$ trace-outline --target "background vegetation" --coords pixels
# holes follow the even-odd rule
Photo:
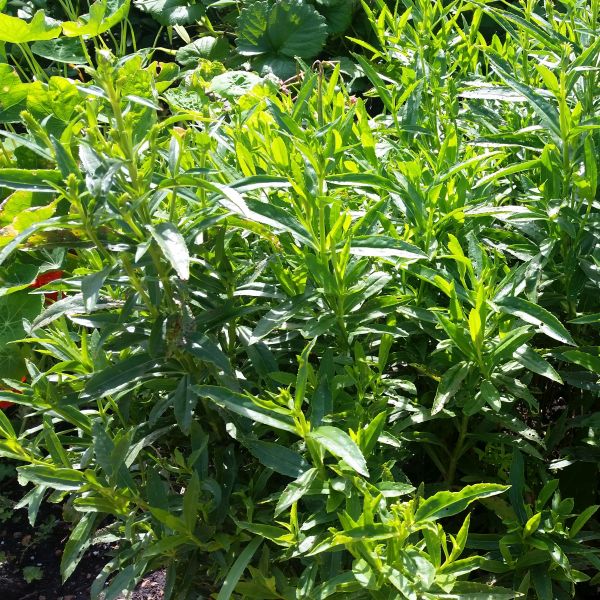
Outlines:
[[[153,569],[167,567],[167,598],[325,599],[581,598],[600,582],[598,503],[600,339],[600,208],[598,192],[600,2],[596,0],[497,2],[405,0],[401,3],[289,0],[202,3],[179,0],[18,1],[0,2],[0,378],[0,456],[16,463],[31,523],[43,501],[62,503],[74,526],[61,563],[67,579],[89,545],[109,541],[120,547],[93,585],[93,596],[113,600]]]

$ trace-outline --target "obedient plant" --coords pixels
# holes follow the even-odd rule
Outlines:
[[[0,352],[3,386],[0,402],[18,405],[0,416],[0,454],[19,463],[19,479],[28,489],[21,503],[33,523],[42,500],[63,504],[74,525],[62,559],[62,576],[69,577],[90,544],[112,542],[116,551],[93,585],[93,596],[116,600],[152,569],[167,567],[166,598],[325,599],[572,598],[599,583],[598,509],[598,249],[598,2],[572,1],[559,7],[531,0],[504,8],[488,2],[409,0],[392,9],[383,1],[361,6],[372,29],[370,38],[353,38],[364,93],[352,96],[339,61],[293,62],[318,52],[318,26],[306,55],[259,26],[243,28],[251,12],[295,20],[288,9],[321,10],[331,3],[253,2],[240,12],[238,49],[264,63],[282,60],[302,74],[290,81],[226,67],[194,40],[177,52],[178,65],[156,61],[151,50],[128,53],[126,29],[113,42],[93,25],[96,13],[117,14],[121,3],[95,3],[84,20],[74,13],[60,35],[79,42],[78,79],[57,56],[57,41],[46,73],[23,38],[14,65],[0,63],[0,136]],[[144,10],[194,11],[201,4],[146,2]]]

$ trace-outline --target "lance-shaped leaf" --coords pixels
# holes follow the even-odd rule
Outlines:
[[[529,346],[526,343],[514,352],[513,357],[520,364],[531,371],[558,383],[562,383],[562,379],[555,369],[543,358],[534,350]]]
[[[381,257],[392,257],[416,260],[428,258],[426,254],[419,248],[409,243],[387,236],[362,236],[353,238],[351,244],[350,253],[356,255],[360,256]]]
[[[218,595],[216,600],[229,600],[232,596],[235,588],[247,566],[262,542],[261,537],[256,537],[249,543],[239,555],[227,574],[223,585]]]
[[[572,363],[579,365],[592,372],[600,375],[600,357],[588,353],[575,350],[570,350],[562,353],[562,356]]]
[[[440,381],[431,411],[432,415],[436,414],[441,411],[448,402],[458,391],[462,382],[469,372],[469,368],[468,364],[464,362],[460,362],[447,370]]]
[[[320,426],[309,433],[308,437],[316,441],[333,455],[338,458],[343,460],[352,468],[362,475],[368,477],[369,473],[365,459],[358,445],[351,439],[349,435],[337,427],[329,426]]]
[[[188,281],[190,273],[190,255],[185,240],[175,225],[171,223],[166,222],[150,228],[150,232],[162,251],[164,255],[176,272],[181,280]]]
[[[245,439],[241,441],[255,457],[265,466],[283,475],[296,478],[303,474],[310,466],[301,455],[287,447],[280,444],[258,440]]]
[[[313,468],[306,471],[297,479],[288,485],[280,496],[275,509],[275,517],[276,517],[293,504],[302,498],[308,491],[315,479],[318,473],[317,469]]]
[[[498,484],[486,484],[484,483],[466,486],[458,492],[440,491],[422,502],[416,512],[415,517],[415,521],[434,521],[446,517],[452,516],[461,512],[470,504],[476,500],[496,495],[505,491],[510,487]]]
[[[146,354],[142,353],[125,359],[93,375],[87,383],[84,396],[86,398],[100,398],[127,389],[132,389],[141,383],[147,375],[147,374],[160,365]]]
[[[3,187],[15,190],[22,190],[36,192],[56,192],[51,183],[58,184],[62,183],[63,177],[59,170],[41,169],[36,169],[32,170],[15,168],[2,168],[0,171],[0,187]]]
[[[507,297],[496,303],[498,307],[502,312],[516,316],[526,322],[537,326],[541,332],[563,343],[571,345],[576,345],[573,339],[568,331],[553,314],[540,306],[522,298],[514,297]]]
[[[18,468],[19,479],[37,484],[47,485],[56,490],[72,491],[77,490],[86,483],[86,478],[83,472],[72,469],[62,468],[57,468],[50,465],[29,465]]]
[[[92,534],[94,526],[98,517],[96,513],[91,512],[84,514],[73,529],[65,546],[60,565],[60,571],[64,582],[69,578],[79,563],[85,551],[91,543],[93,538]]]
[[[513,78],[509,73],[513,70],[510,66],[504,59],[497,55],[492,53],[488,53],[488,57],[492,66],[501,79],[517,92],[523,95],[548,130],[553,139],[558,145],[562,145],[562,140],[559,114],[557,108],[535,90],[523,83]]]
[[[292,433],[296,433],[296,429],[293,421],[290,417],[274,411],[270,411],[257,405],[247,396],[237,393],[231,391],[226,388],[208,385],[195,386],[195,390],[200,397],[208,398],[220,407],[245,417],[253,421],[268,425],[280,430],[288,431]]]

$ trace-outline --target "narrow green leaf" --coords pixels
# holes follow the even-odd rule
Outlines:
[[[443,376],[438,386],[436,394],[431,411],[432,415],[439,413],[449,401],[458,391],[462,382],[469,372],[469,367],[467,363],[461,362],[449,368]]]
[[[343,460],[352,468],[362,475],[368,477],[369,473],[365,459],[360,449],[347,433],[336,427],[328,426],[321,426],[309,432],[308,437],[316,441],[332,454],[338,458]]]
[[[190,274],[190,255],[185,240],[175,225],[171,223],[166,222],[149,228],[152,235],[161,249],[164,255],[174,269],[181,280],[188,281]]]
[[[318,473],[317,469],[311,468],[303,473],[299,478],[287,485],[287,486],[281,494],[275,508],[274,515],[276,517],[288,508],[295,502],[301,499],[308,491],[315,479]]]
[[[141,354],[132,356],[119,362],[101,371],[94,374],[87,383],[85,390],[84,397],[89,398],[100,398],[127,389],[132,389],[141,383],[148,373],[161,364],[153,360],[146,354]]]
[[[527,521],[524,526],[523,531],[523,537],[525,538],[533,534],[538,528],[541,522],[542,515],[541,513],[537,513],[530,517]]]
[[[280,444],[258,440],[244,440],[243,443],[254,456],[266,467],[286,476],[296,478],[300,476],[309,468],[309,464],[304,459],[301,455],[287,447]]]
[[[527,345],[524,345],[513,353],[513,357],[517,362],[529,370],[545,377],[551,380],[562,384],[562,380],[560,376],[552,366],[534,350]]]
[[[454,561],[459,558],[463,551],[466,545],[470,523],[470,512],[466,517],[464,521],[455,538],[453,538],[453,547],[449,558],[447,562],[449,563]]]
[[[542,122],[546,126],[554,140],[559,146],[562,145],[562,137],[559,116],[557,108],[542,96],[530,87],[516,80],[509,74],[512,70],[509,64],[499,56],[490,52],[488,57],[496,72],[505,83],[524,96],[527,100]]]
[[[520,598],[521,596],[518,592],[495,585],[488,585],[481,583],[466,581],[457,581],[453,587],[451,592],[447,594],[436,594],[436,598],[440,600],[448,599],[449,600],[511,600],[514,598]]]
[[[575,520],[569,529],[569,537],[572,538],[577,535],[577,534],[587,522],[597,511],[600,507],[600,505],[591,505],[584,510]]]
[[[9,439],[16,440],[17,438],[16,433],[10,421],[2,409],[0,409],[0,433],[5,437]]]
[[[236,524],[241,528],[245,530],[280,544],[286,545],[292,545],[288,542],[284,542],[281,538],[290,537],[290,532],[286,529],[272,525],[251,523],[241,521],[237,521]]]
[[[73,529],[65,546],[62,555],[60,567],[63,583],[70,577],[81,560],[86,549],[90,546],[92,539],[92,531],[96,521],[97,515],[93,513],[85,513],[80,519]]]
[[[183,344],[184,349],[189,353],[205,362],[212,363],[219,369],[228,374],[232,374],[232,368],[228,358],[218,345],[212,339],[206,335],[201,333],[196,332],[187,335]]]
[[[72,465],[62,444],[52,425],[52,421],[49,415],[44,415],[43,422],[43,427],[45,442],[47,448],[55,464],[63,467],[70,468]]]
[[[317,337],[312,339],[304,348],[298,360],[299,365],[295,388],[295,395],[294,404],[296,411],[300,411],[304,400],[308,375],[309,363],[309,356],[316,342]]]
[[[552,578],[548,576],[548,565],[545,564],[535,566],[530,570],[535,590],[538,600],[555,600],[555,596],[553,592],[553,587]]]
[[[197,471],[194,471],[192,475],[188,480],[187,487],[184,494],[183,503],[183,509],[182,518],[186,525],[189,531],[194,531],[199,514],[198,507],[200,495],[200,483]]]
[[[258,549],[262,542],[262,538],[256,537],[247,545],[237,558],[228,573],[221,588],[216,600],[229,600],[233,594],[235,588],[247,566]]]
[[[108,265],[100,271],[86,276],[81,280],[81,290],[83,298],[83,304],[86,312],[92,312],[96,307],[98,300],[100,291],[112,270],[113,266],[112,265]]]
[[[31,324],[30,333],[32,333],[36,330],[46,327],[53,322],[63,316],[68,315],[83,313],[85,312],[83,295],[79,294],[67,296],[55,302],[35,318]]]
[[[211,399],[217,405],[256,422],[271,426],[277,429],[296,433],[296,429],[293,421],[289,416],[273,411],[269,411],[257,405],[248,397],[217,386],[203,385],[194,387],[199,396]]]
[[[577,364],[594,373],[600,375],[600,357],[592,355],[588,353],[576,350],[569,350],[562,353],[562,356],[570,362]]]
[[[63,176],[59,170],[39,169],[34,170],[14,168],[0,168],[0,187],[16,190],[22,190],[35,192],[54,193],[56,190],[50,183],[58,185],[62,182]]]
[[[550,337],[564,343],[571,345],[576,345],[570,334],[567,330],[553,314],[540,306],[522,298],[514,297],[505,297],[496,303],[502,312],[516,316],[526,322],[536,326],[544,333]]]
[[[458,492],[440,491],[422,502],[417,509],[415,516],[416,521],[434,521],[446,517],[452,516],[461,512],[470,504],[474,501],[496,495],[502,493],[507,490],[509,486],[482,483],[466,486]]]
[[[511,486],[508,494],[511,505],[521,525],[525,525],[527,518],[527,514],[523,496],[525,489],[525,470],[523,456],[516,447],[513,452],[510,470],[509,479]]]
[[[181,379],[176,389],[171,396],[171,400],[173,404],[173,410],[177,423],[184,434],[189,434],[196,405],[198,396],[195,387],[191,384],[191,380],[190,376],[186,374]]]
[[[292,317],[301,311],[304,306],[312,299],[313,294],[309,292],[295,297],[285,301],[268,311],[259,321],[252,332],[249,344],[254,344],[264,338],[272,331],[283,324]]]
[[[78,490],[86,483],[85,475],[81,472],[73,469],[59,468],[47,465],[28,465],[18,468],[19,477],[24,480],[37,484],[41,484],[57,490],[73,491]]]
[[[419,248],[409,243],[386,236],[379,235],[377,236],[362,236],[351,238],[350,254],[361,256],[379,257],[383,258],[388,257],[393,257],[414,260],[420,260],[428,258],[426,254]]]

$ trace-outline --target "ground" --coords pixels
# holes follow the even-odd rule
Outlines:
[[[22,489],[13,481],[1,481],[0,498],[0,600],[90,600],[89,589],[99,571],[108,560],[104,554],[109,548],[94,548],[88,552],[67,582],[62,586],[59,570],[62,550],[69,535],[71,526],[63,520],[60,507],[46,503],[42,505],[35,528],[28,523],[26,510],[12,511],[12,504],[23,494]],[[163,596],[165,572],[159,571],[146,577],[132,595],[131,600],[160,600]]]

